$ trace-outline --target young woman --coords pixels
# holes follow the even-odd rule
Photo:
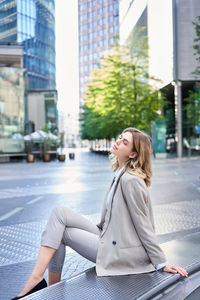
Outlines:
[[[49,264],[49,285],[58,282],[61,278],[61,273],[65,256],[65,245],[70,247],[86,258],[96,263],[96,270],[97,276],[104,276],[146,273],[161,269],[166,272],[174,273],[178,273],[183,276],[187,276],[187,272],[181,267],[174,265],[169,265],[164,254],[157,241],[154,229],[154,223],[150,198],[148,188],[150,186],[152,173],[151,166],[151,145],[149,136],[134,128],[127,128],[122,133],[112,148],[112,165],[115,172],[115,176],[111,185],[106,195],[103,206],[100,223],[96,225],[90,222],[88,219],[65,207],[58,207],[54,209],[48,221],[45,229],[42,235],[41,246],[33,271],[20,294],[12,299],[19,299],[26,295],[34,292],[47,286],[46,282],[43,278],[45,271]]]

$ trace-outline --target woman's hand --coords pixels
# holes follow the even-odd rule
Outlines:
[[[165,272],[173,273],[174,274],[178,273],[182,276],[186,276],[187,278],[188,274],[187,271],[184,269],[178,266],[174,265],[167,265],[161,269]]]

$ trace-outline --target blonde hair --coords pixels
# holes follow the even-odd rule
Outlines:
[[[125,128],[122,133],[129,132],[132,134],[133,140],[133,146],[132,151],[137,153],[137,156],[133,158],[129,158],[125,166],[125,170],[129,173],[133,175],[135,175],[143,179],[148,187],[151,185],[152,170],[151,163],[151,155],[152,151],[150,137],[146,134],[139,130],[135,128]],[[110,160],[113,170],[116,171],[119,166],[118,160],[116,156],[113,154],[110,155]]]

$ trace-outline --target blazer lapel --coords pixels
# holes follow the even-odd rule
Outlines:
[[[106,202],[108,194],[109,193],[112,186],[114,182],[115,178],[116,177],[114,177],[110,186],[105,196],[102,209],[101,214],[100,223],[97,224],[97,226],[99,225],[103,225],[104,221],[105,223],[106,209]]]
[[[115,186],[113,193],[112,193],[110,202],[107,211],[106,208],[106,198],[104,201],[105,208],[104,206],[105,212],[105,223],[103,227],[103,230],[101,234],[102,237],[105,232],[108,226],[110,219],[112,207],[113,199],[119,182],[122,175],[124,174],[125,170],[123,170],[118,178],[118,179]],[[114,183],[114,179],[113,178],[113,182],[111,185],[112,187],[112,184]]]

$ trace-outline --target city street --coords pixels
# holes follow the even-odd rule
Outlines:
[[[0,164],[0,279],[0,299],[5,300],[16,295],[23,285],[33,266],[40,243],[40,235],[53,206],[66,206],[86,216],[94,222],[98,222],[105,193],[112,179],[112,173],[107,156],[76,150],[74,160],[69,160],[68,156],[64,163],[56,161],[46,163],[37,161],[31,165],[25,162]],[[160,242],[168,241],[200,230],[200,220],[199,216],[200,206],[200,158],[196,157],[189,159],[153,159],[153,178],[150,190],[154,213],[157,234]],[[68,248],[62,277],[65,278],[78,273],[94,265]]]

